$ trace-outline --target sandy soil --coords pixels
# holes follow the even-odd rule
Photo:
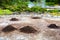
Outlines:
[[[21,16],[5,16],[0,18],[0,40],[60,40],[60,21],[48,20],[47,19],[42,19],[43,18],[21,17]],[[51,28],[50,27],[48,27],[50,24],[56,24],[56,29],[55,26]],[[14,30],[13,29],[11,29],[11,26],[14,28],[15,28]],[[12,18],[16,18],[16,19],[13,19],[13,21],[11,20]],[[34,30],[37,30],[34,32]],[[11,26],[9,26],[10,24]],[[27,25],[28,27],[26,27]],[[24,28],[25,26],[26,28]],[[6,28],[5,30],[4,28]],[[2,31],[4,29],[4,31]],[[15,20],[18,19],[18,20]],[[11,30],[8,29],[11,29]],[[21,29],[23,29],[21,30]],[[25,30],[27,30],[25,31]],[[7,28],[6,27],[7,27]],[[10,27],[10,28],[9,28]],[[30,28],[31,27],[31,28]],[[28,29],[29,28],[29,29]],[[12,31],[11,31],[12,30]],[[30,32],[29,32],[30,31]]]

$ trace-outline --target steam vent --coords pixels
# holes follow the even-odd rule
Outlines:
[[[6,16],[8,17],[4,16],[6,17],[1,17],[0,20],[0,40],[60,40],[60,21],[47,19],[44,19],[40,17],[32,17],[28,16],[30,17],[24,17],[26,16],[21,17],[20,15],[16,16],[16,14],[13,19],[13,16]]]

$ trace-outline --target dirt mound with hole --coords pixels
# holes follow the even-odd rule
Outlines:
[[[17,28],[15,28],[11,25],[9,25],[2,29],[3,32],[11,32],[15,30]]]
[[[30,17],[33,19],[40,19],[40,17]]]
[[[38,31],[32,27],[28,26],[24,26],[26,27],[20,28],[20,32],[29,33],[34,33]]]
[[[16,18],[11,18],[10,21],[18,21],[18,19]]]
[[[48,27],[48,28],[57,29],[60,27],[55,24],[50,24]]]

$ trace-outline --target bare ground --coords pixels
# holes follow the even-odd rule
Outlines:
[[[60,40],[60,21],[54,21],[54,20],[42,19],[42,18],[37,18],[37,17],[36,18],[32,18],[32,17],[21,17],[21,16],[5,16],[0,18],[0,40]],[[55,24],[55,26],[53,25],[53,26],[51,26],[51,28],[50,27],[48,27],[50,24]],[[14,28],[17,28],[14,30],[11,29],[11,26]],[[16,18],[16,19],[13,19],[13,21],[11,20],[12,18]],[[2,31],[4,28],[6,28],[4,31]],[[9,28],[9,25],[11,25],[10,28]],[[35,32],[32,31],[37,30]],[[5,33],[4,31],[7,30]],[[26,26],[28,26],[27,28]],[[7,26],[8,28],[6,28]],[[18,20],[15,20],[18,19]],[[11,29],[11,30],[8,29]],[[22,30],[19,30],[22,29]],[[25,31],[25,30],[27,30]],[[54,26],[54,27],[53,26]],[[26,28],[25,27],[26,27]],[[28,28],[29,28],[29,29]],[[9,31],[8,30],[9,30]],[[12,30],[12,31],[11,31]],[[22,30],[23,30],[23,31]],[[30,31],[30,32],[29,31]],[[29,32],[29,33],[28,32]]]

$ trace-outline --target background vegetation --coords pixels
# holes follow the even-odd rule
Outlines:
[[[43,13],[47,11],[47,9],[46,8],[42,8],[37,6],[30,8],[28,6],[29,1],[27,0],[0,0],[0,12],[1,16],[3,14],[12,14],[12,12],[27,12],[25,11],[32,12],[36,12],[39,13],[37,12]],[[50,5],[48,6],[53,5],[58,5],[56,4],[60,5],[60,1],[58,0],[46,0],[46,5]],[[51,12],[50,10],[49,12]],[[56,12],[57,12],[57,11],[56,10]]]

